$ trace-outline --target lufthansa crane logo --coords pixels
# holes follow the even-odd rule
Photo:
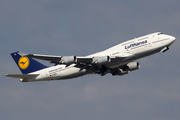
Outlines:
[[[25,68],[26,70],[29,65],[29,58],[27,57],[21,57],[18,62],[19,67],[24,70]]]

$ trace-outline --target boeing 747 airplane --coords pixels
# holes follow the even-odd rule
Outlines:
[[[21,82],[47,81],[56,80],[61,80],[74,78],[89,74],[98,74],[103,76],[109,73],[113,75],[119,75],[119,76],[127,74],[132,71],[136,70],[140,68],[140,64],[138,62],[134,62],[135,60],[160,52],[164,52],[168,50],[170,45],[175,41],[175,37],[161,33],[162,32],[158,32],[140,37],[127,41],[105,50],[91,55],[81,57],[79,56],[57,56],[49,55],[31,54],[27,54],[17,51],[19,52],[10,53],[19,68],[23,74],[6,74],[7,77],[19,78]],[[49,61],[55,65],[53,67],[48,67],[42,64],[34,59],[39,59]]]

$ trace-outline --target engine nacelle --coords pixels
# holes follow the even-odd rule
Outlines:
[[[91,62],[97,64],[102,65],[108,63],[112,62],[111,61],[110,57],[108,56],[104,56],[100,57],[95,57],[93,58],[93,62]]]
[[[136,70],[140,68],[140,66],[138,62],[130,62],[132,63],[128,63],[124,68],[120,68],[116,71],[111,74],[114,75],[119,75],[119,76],[127,74],[131,71],[132,71]]]
[[[128,63],[127,66],[129,71],[133,71],[139,69],[140,68],[140,64],[137,62],[130,62],[132,63]]]
[[[59,62],[60,64],[64,64],[69,65],[77,62],[77,60],[76,56],[64,56],[64,58],[63,56]]]

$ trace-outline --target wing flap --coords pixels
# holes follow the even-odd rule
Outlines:
[[[88,64],[92,62],[92,57],[77,57],[77,63],[83,63]]]

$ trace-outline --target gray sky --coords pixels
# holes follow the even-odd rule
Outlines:
[[[0,70],[1,74],[0,78],[0,119],[3,120],[51,120],[49,119],[58,120],[121,120],[180,120],[180,82],[179,65],[180,57],[179,53],[180,23],[180,0],[136,0],[132,1],[126,0],[75,0],[77,1],[69,0],[0,0],[0,51],[1,65]],[[103,50],[130,39],[158,31],[177,37],[176,42],[171,46],[169,51],[141,59],[136,61],[140,62],[141,68],[122,77],[107,75],[103,77],[96,75],[89,75],[82,77],[69,80],[45,82],[22,83],[17,79],[4,77],[3,75],[9,73],[21,73],[9,53],[20,51],[27,53],[33,53],[57,55],[86,55]],[[52,65],[51,64],[44,62],[48,65]]]

